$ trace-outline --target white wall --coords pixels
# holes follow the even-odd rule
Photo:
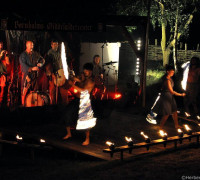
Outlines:
[[[104,82],[109,85],[115,85],[116,82],[117,84],[118,76],[119,49],[121,45],[120,43],[106,43],[108,44],[104,44],[103,53],[103,63],[106,63],[111,61],[115,61],[118,63],[114,63],[108,66],[104,66],[105,71],[105,75],[109,74],[108,75],[108,80],[109,81]],[[93,60],[93,56],[97,54],[101,57],[100,65],[102,66],[102,47],[103,43],[81,43],[81,53],[82,55],[80,57],[80,72],[82,72],[82,68],[85,63],[88,62],[92,62]],[[110,71],[109,69],[110,67]]]

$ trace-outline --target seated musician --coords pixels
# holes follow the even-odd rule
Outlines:
[[[36,91],[40,88],[38,83],[39,69],[41,67],[44,65],[45,61],[38,52],[34,51],[33,52],[34,44],[32,41],[27,41],[26,44],[26,50],[23,52],[21,54],[19,58],[20,66],[21,64],[22,76],[21,86],[22,92],[21,91],[22,103],[23,106],[25,102],[25,98],[29,90],[30,91]]]
[[[8,52],[5,50],[3,50],[3,42],[0,42],[0,88],[1,86],[0,92],[1,90],[0,95],[0,106],[4,103],[6,103],[6,95],[5,91],[7,80],[7,67],[10,63],[9,61]]]
[[[95,126],[96,122],[96,118],[93,117],[93,111],[91,107],[90,94],[93,89],[95,84],[92,76],[93,64],[91,63],[85,63],[83,67],[83,73],[79,80],[79,78],[74,78],[73,81],[69,79],[69,84],[79,92],[78,97],[76,98],[67,106],[65,111],[63,117],[62,117],[65,122],[67,133],[65,137],[63,137],[64,140],[68,139],[72,137],[71,131],[71,127],[76,127],[76,130],[85,130],[86,137],[84,143],[83,141],[82,145],[87,145],[91,142],[90,141],[89,135],[90,133],[89,129]]]

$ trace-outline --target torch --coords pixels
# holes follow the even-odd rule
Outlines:
[[[150,143],[151,140],[150,139],[147,135],[144,134],[144,132],[139,133],[144,137],[146,143]]]
[[[22,143],[23,138],[19,135],[17,133],[16,138],[16,139],[18,143]]]
[[[125,139],[129,147],[132,147],[133,145],[133,141],[131,137],[125,137]]]
[[[187,132],[188,135],[192,135],[192,129],[186,124],[185,123],[184,127]]]
[[[163,140],[167,140],[167,133],[162,130],[160,130],[159,133]]]
[[[105,143],[109,146],[110,150],[114,150],[115,148],[115,144],[109,141],[108,141]]]

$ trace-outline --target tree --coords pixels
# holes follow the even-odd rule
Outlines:
[[[161,42],[161,46],[163,57],[163,66],[169,63],[169,57],[173,48],[174,56],[173,56],[175,67],[176,67],[177,56],[176,55],[176,50],[177,44],[181,37],[188,35],[189,26],[191,23],[194,15],[197,11],[200,0],[151,0],[151,23],[155,29],[155,27],[159,27],[161,30],[161,35],[162,37]],[[116,0],[116,6],[115,6],[117,14],[122,15],[126,15],[147,16],[147,0]]]

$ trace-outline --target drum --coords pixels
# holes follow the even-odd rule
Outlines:
[[[25,103],[25,107],[34,107],[39,106],[50,105],[51,100],[49,94],[45,92],[40,92],[32,91],[26,96]]]

